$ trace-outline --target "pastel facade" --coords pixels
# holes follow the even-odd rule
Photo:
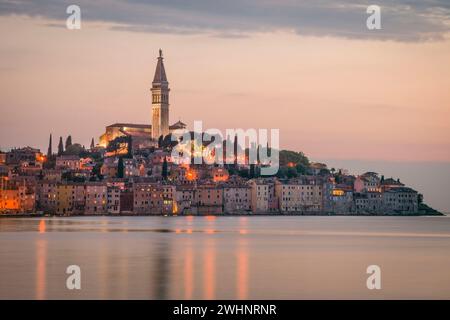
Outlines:
[[[67,170],[77,170],[81,168],[81,162],[80,157],[71,155],[61,155],[63,156],[58,156],[56,159],[56,169]]]
[[[155,183],[151,183],[142,182],[133,184],[133,195],[134,199],[133,208],[133,212],[137,214],[148,215],[153,215],[162,214],[163,210],[163,191],[161,187]]]
[[[85,211],[86,214],[105,214],[107,211],[107,187],[106,183],[98,182],[91,182],[87,183],[86,182],[85,191],[86,196]]]
[[[251,209],[253,213],[267,213],[269,209],[269,199],[270,183],[266,182],[261,179],[255,179],[250,181],[251,189]]]
[[[246,184],[240,185],[224,185],[224,211],[227,213],[245,213],[251,210],[251,204],[252,190],[250,186]]]

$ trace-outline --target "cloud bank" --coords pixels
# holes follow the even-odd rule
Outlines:
[[[138,32],[184,34],[207,34],[228,38],[251,36],[252,33],[282,31],[294,32],[300,35],[341,37],[358,39],[408,41],[442,40],[450,31],[450,0],[374,0],[370,1],[332,0],[301,1],[291,0],[155,0],[148,1],[140,0],[72,0],[68,1],[54,0],[0,0],[0,15],[23,15],[43,18],[64,22],[67,18],[66,7],[71,4],[80,5],[84,22],[106,22],[115,30]],[[381,7],[382,29],[369,31],[366,27],[367,14],[365,9],[373,3]]]

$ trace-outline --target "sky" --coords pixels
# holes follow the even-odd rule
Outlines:
[[[437,0],[419,1],[407,0],[375,1],[326,0],[316,1],[274,0],[182,0],[148,1],[138,0],[56,1],[0,0],[0,149],[30,145],[46,151],[50,132],[54,135],[55,149],[58,137],[71,135],[74,141],[88,146],[92,137],[97,141],[106,126],[115,122],[151,123],[150,89],[159,48],[163,50],[166,71],[171,89],[170,123],[181,120],[192,128],[194,120],[203,120],[203,128],[252,128],[280,129],[281,148],[302,151],[312,159],[375,161],[401,163],[450,164],[450,2]],[[66,8],[71,3],[81,7],[81,30],[66,29]],[[368,4],[378,4],[381,9],[381,30],[368,30],[366,26]]]

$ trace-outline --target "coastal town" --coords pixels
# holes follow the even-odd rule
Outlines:
[[[151,89],[152,124],[115,123],[107,126],[97,143],[93,137],[89,147],[73,142],[71,136],[60,137],[56,149],[51,133],[47,153],[31,146],[0,151],[0,214],[5,215],[25,214],[70,215],[270,215],[402,215],[440,214],[423,203],[423,196],[397,179],[373,172],[350,175],[346,169],[327,168],[327,164],[312,162],[301,152],[279,150],[279,171],[272,176],[261,175],[262,162],[248,162],[248,149],[243,150],[243,161],[237,161],[240,147],[235,144],[233,154],[223,155],[235,160],[220,164],[194,163],[180,163],[173,159],[172,152],[174,145],[171,134],[177,130],[184,130],[188,127],[181,120],[169,126],[169,86],[163,61],[162,51],[160,50]]]

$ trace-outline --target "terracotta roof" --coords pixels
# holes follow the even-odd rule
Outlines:
[[[112,127],[127,127],[132,128],[147,129],[151,129],[151,125],[144,124],[140,124],[124,123],[114,123],[114,124],[107,126],[107,128]]]
[[[179,121],[174,124],[169,126],[169,129],[182,129],[186,128],[186,124],[182,123],[184,122]]]

